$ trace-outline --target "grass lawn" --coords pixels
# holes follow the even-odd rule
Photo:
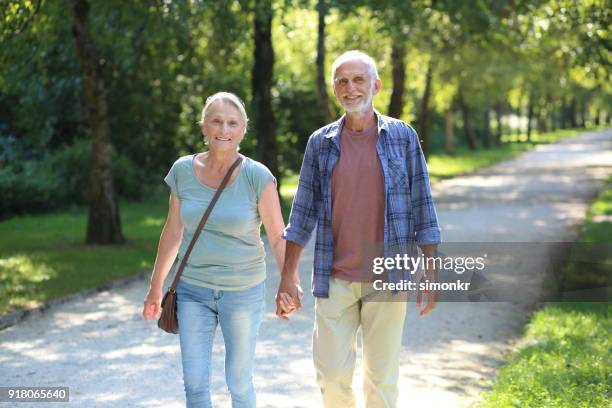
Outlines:
[[[0,222],[0,315],[10,312],[18,308],[29,308],[53,298],[58,298],[83,289],[97,287],[120,277],[124,277],[152,267],[159,237],[167,211],[167,194],[151,196],[146,202],[136,203],[122,202],[121,215],[124,234],[128,240],[127,245],[91,247],[83,244],[86,221],[86,209],[79,209],[44,215],[22,216]],[[429,159],[430,174],[433,180],[464,173],[511,157],[532,147],[531,143],[513,143],[474,152],[460,149],[454,156],[434,155]],[[283,199],[283,214],[287,220],[291,202],[297,185],[297,175],[285,178],[280,188]],[[544,143],[575,134],[579,131],[571,130],[533,137],[534,141]]]
[[[507,363],[500,371],[497,381],[492,390],[484,395],[484,401],[480,406],[497,408],[512,407],[612,407],[612,345],[610,333],[612,333],[612,303],[568,303],[551,303],[534,313],[526,329],[523,347],[512,354]],[[589,211],[580,241],[612,244],[612,223],[609,219],[612,214],[612,177],[609,177],[606,189],[601,192]],[[571,276],[565,281],[578,287],[581,280],[592,279],[571,263],[563,272]],[[612,270],[612,260],[608,256],[601,271],[609,275]]]
[[[121,215],[124,234],[128,239],[128,244],[120,246],[87,246],[83,244],[87,215],[85,209],[44,215],[16,217],[0,223],[0,314],[5,314],[17,308],[30,308],[50,299],[62,297],[86,288],[94,288],[118,278],[128,276],[151,267],[155,256],[157,243],[167,212],[166,196],[160,196],[145,203],[125,203],[121,205]]]
[[[481,407],[503,408],[508,407],[528,407],[607,408],[611,406],[612,380],[612,373],[610,333],[612,329],[612,305],[608,303],[562,303],[549,305],[534,314],[526,330],[526,345],[511,356],[507,364],[499,373],[498,379],[491,392],[487,393]]]

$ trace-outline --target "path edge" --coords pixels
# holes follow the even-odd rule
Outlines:
[[[60,298],[52,299],[44,302],[36,307],[24,309],[18,309],[12,312],[0,316],[0,332],[19,323],[29,318],[36,316],[40,316],[44,314],[54,307],[66,303],[101,292],[107,291],[127,286],[132,283],[146,278],[151,275],[151,270],[147,269],[128,276],[116,279],[102,285],[92,288],[84,289]]]

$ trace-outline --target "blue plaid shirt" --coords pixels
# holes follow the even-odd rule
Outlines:
[[[384,250],[385,257],[394,257],[398,254],[418,255],[417,244],[439,244],[441,240],[436,212],[431,193],[427,168],[416,131],[404,122],[380,114],[376,111],[379,137],[376,148],[383,172],[385,197]],[[314,297],[329,297],[329,280],[333,264],[334,246],[332,230],[331,183],[333,169],[340,156],[340,137],[345,120],[342,118],[314,132],[308,141],[299,177],[298,187],[292,206],[288,225],[284,231],[283,238],[303,246],[307,244],[313,231],[317,226],[312,283],[312,290]],[[413,275],[406,270],[387,270],[390,283],[404,279],[411,279]]]

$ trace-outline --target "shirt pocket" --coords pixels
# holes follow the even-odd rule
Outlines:
[[[413,229],[411,225],[412,207],[410,180],[407,170],[406,157],[388,158],[388,171],[389,177],[387,195],[387,210],[392,234],[390,239],[397,244],[409,242]]]
[[[406,157],[390,157],[387,162],[388,166],[389,181],[388,186],[395,188],[402,188],[409,189],[409,183],[406,166]]]

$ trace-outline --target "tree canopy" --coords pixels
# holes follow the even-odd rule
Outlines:
[[[610,106],[610,9],[606,1],[532,0],[460,2],[443,0],[393,1],[292,0],[160,1],[86,0],[89,7],[88,31],[104,86],[109,133],[115,159],[130,164],[141,183],[158,183],[173,160],[179,155],[203,149],[197,121],[207,95],[222,90],[234,92],[244,100],[252,123],[241,150],[266,164],[279,176],[298,171],[306,140],[316,128],[341,112],[329,86],[331,61],[345,50],[360,49],[376,59],[384,88],[374,101],[378,110],[406,120],[418,129],[427,152],[443,148],[445,119],[468,136],[456,142],[480,149],[494,143],[490,126],[502,129],[503,116],[522,117],[530,125],[520,131],[530,131],[532,122],[544,129],[608,122]],[[91,139],[83,74],[75,46],[71,1],[2,0],[0,19],[0,141],[2,146],[0,182],[7,173],[23,171],[20,161],[41,157]],[[488,113],[496,113],[497,122]]]

